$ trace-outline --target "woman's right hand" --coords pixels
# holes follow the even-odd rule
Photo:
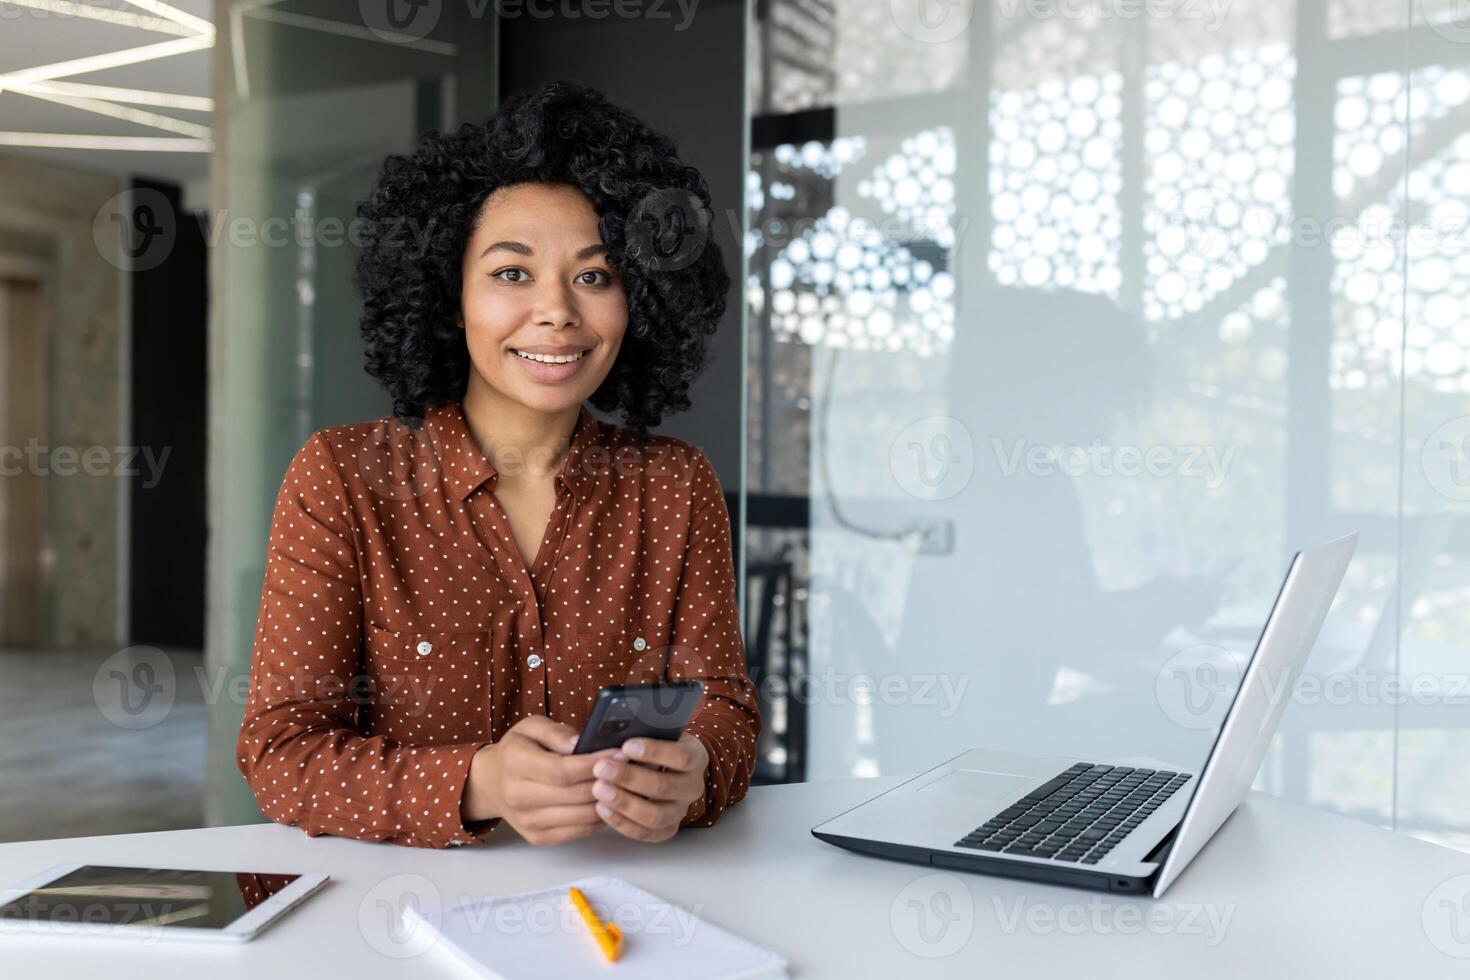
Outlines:
[[[591,835],[605,825],[595,810],[593,767],[598,760],[619,754],[615,748],[581,755],[571,755],[579,734],[569,726],[535,714],[517,721],[499,741],[481,747],[473,758],[461,802],[461,814],[467,823],[500,818],[510,823],[523,838],[535,845],[557,844]]]

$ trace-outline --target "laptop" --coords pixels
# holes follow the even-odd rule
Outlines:
[[[1054,758],[974,748],[812,829],[816,838],[860,853],[931,866],[1118,892],[1161,895],[1241,803],[1253,780],[1301,670],[1313,646],[1357,544],[1356,533],[1295,554],[1200,773]]]

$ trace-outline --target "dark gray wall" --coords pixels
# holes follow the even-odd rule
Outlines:
[[[503,14],[500,21],[500,95],[563,78],[593,86],[675,140],[683,160],[701,171],[708,183],[716,216],[715,239],[723,253],[732,282],[726,313],[712,342],[712,362],[691,391],[692,409],[666,420],[657,430],[690,441],[708,453],[727,492],[739,488],[742,447],[740,416],[742,389],[742,263],[739,236],[746,159],[745,78],[745,5],[739,0],[702,0],[686,23],[677,4],[635,4],[639,9],[659,10],[660,17],[619,18],[611,15],[616,5],[595,4],[609,16],[531,16],[522,5],[518,15]],[[537,7],[548,12],[579,4],[542,4]]]
[[[206,517],[207,248],[202,224],[182,208],[179,187],[137,177],[131,186],[160,192],[170,201],[177,228],[174,241],[163,263],[131,271],[132,348],[131,446],[144,447],[163,463],[158,473],[139,461],[131,478],[129,517],[129,623],[126,642],[202,649],[204,645]]]

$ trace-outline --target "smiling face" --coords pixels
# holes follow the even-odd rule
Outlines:
[[[588,399],[606,377],[618,354],[628,320],[627,299],[622,279],[606,260],[597,225],[599,217],[588,198],[575,187],[536,183],[499,187],[487,200],[464,254],[462,278],[461,321],[474,371],[469,383],[478,395],[545,413],[567,411]]]

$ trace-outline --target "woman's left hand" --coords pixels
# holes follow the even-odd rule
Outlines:
[[[709,757],[702,741],[685,732],[677,741],[645,738],[628,739],[619,752],[595,764],[593,794],[599,799],[595,810],[607,824],[625,836],[645,842],[664,841],[675,835],[691,804],[703,796]]]

